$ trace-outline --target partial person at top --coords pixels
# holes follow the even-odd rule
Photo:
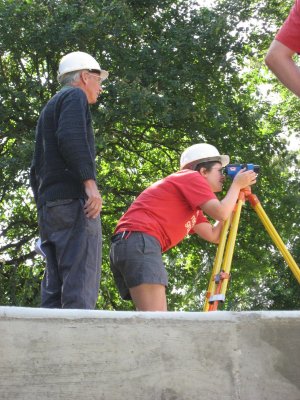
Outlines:
[[[95,103],[102,91],[102,81],[108,77],[108,72],[102,69],[97,61],[89,54],[80,51],[67,54],[59,61],[58,80],[63,87],[58,93],[53,96],[42,110],[37,124],[35,148],[30,172],[30,181],[37,207],[41,244],[41,248],[46,258],[46,267],[41,286],[42,307],[51,308],[67,308],[94,309],[98,296],[101,270],[102,240],[100,214],[102,206],[102,199],[96,183],[95,150],[94,135],[89,105]]]
[[[300,54],[300,0],[296,0],[291,10],[289,15],[275,37],[275,38],[271,44],[265,59],[266,64],[283,84],[296,95],[300,98],[300,70],[293,57],[296,53]]]

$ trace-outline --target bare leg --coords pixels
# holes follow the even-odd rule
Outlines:
[[[137,311],[167,311],[167,304],[165,290],[165,286],[160,284],[142,284],[129,289],[132,299],[136,307]]]

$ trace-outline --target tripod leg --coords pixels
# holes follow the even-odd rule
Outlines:
[[[226,241],[228,231],[231,217],[229,217],[225,222],[222,229],[216,255],[213,266],[212,273],[206,295],[205,305],[204,303],[203,311],[208,311],[209,309],[209,299],[212,293],[215,293],[216,285],[214,278],[216,274],[220,272]]]
[[[228,282],[231,264],[234,248],[238,227],[241,211],[242,206],[245,198],[244,193],[240,192],[239,199],[236,205],[233,215],[229,236],[226,245],[225,251],[225,255],[223,259],[222,268],[222,273],[219,274],[219,281],[218,286],[215,281],[216,274],[220,272],[220,265],[216,271],[215,273],[213,269],[213,272],[211,279],[211,285],[208,290],[209,294],[207,297],[204,311],[216,311],[218,306],[219,301],[224,301]],[[223,249],[221,257],[223,256],[224,248]],[[223,238],[224,242],[225,244],[225,238]]]
[[[238,200],[235,212],[230,231],[227,244],[226,247],[225,254],[223,262],[222,269],[229,276],[230,272],[233,255],[235,244],[238,228],[240,217],[242,206],[244,203],[244,199],[243,197]],[[221,289],[220,293],[225,297],[226,292],[228,284],[228,279],[224,279]]]
[[[290,253],[283,242],[267,215],[263,209],[259,201],[254,204],[250,201],[253,207],[263,224],[273,241],[283,256],[290,268],[298,282],[300,283],[300,270],[298,266]]]

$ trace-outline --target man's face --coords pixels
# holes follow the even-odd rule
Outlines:
[[[84,91],[85,91],[88,101],[89,104],[94,104],[97,100],[98,97],[101,93],[103,89],[102,88],[102,81],[99,74],[93,72],[84,71],[83,74],[83,79],[85,83]]]
[[[222,191],[223,185],[225,178],[223,174],[223,169],[221,163],[215,163],[209,171],[205,170],[204,177],[205,177],[213,192],[218,192]]]

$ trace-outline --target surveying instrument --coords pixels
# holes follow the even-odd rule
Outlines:
[[[230,279],[230,272],[234,249],[241,212],[242,206],[248,201],[257,214],[271,238],[283,256],[300,285],[300,270],[298,266],[263,209],[256,195],[252,194],[250,186],[240,190],[235,208],[230,216],[225,222],[221,232],[220,239],[207,292],[203,311],[216,311],[218,307],[219,302],[224,302],[229,279]],[[233,178],[242,167],[253,171],[259,173],[259,166],[251,164],[230,164],[225,167],[226,174]]]

